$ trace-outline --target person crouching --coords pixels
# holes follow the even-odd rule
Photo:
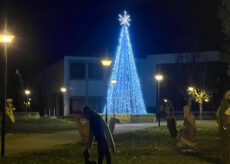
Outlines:
[[[98,144],[98,164],[102,164],[103,162],[104,157],[106,157],[107,164],[111,164],[111,157],[109,149],[109,146],[112,150],[114,154],[115,152],[115,146],[113,138],[109,129],[105,122],[102,118],[98,113],[87,106],[83,108],[83,115],[89,120],[90,124],[90,130],[88,142],[86,146],[86,150],[84,151],[88,151],[92,146],[93,139],[95,138]]]

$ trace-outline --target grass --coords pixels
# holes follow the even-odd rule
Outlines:
[[[117,151],[116,155],[112,155],[112,160],[114,164],[147,164],[151,163],[158,164],[185,164],[216,164],[220,163],[220,142],[216,139],[218,135],[217,125],[213,123],[208,124],[201,124],[197,125],[197,130],[198,150],[196,153],[184,154],[177,150],[176,144],[176,140],[170,139],[168,131],[166,127],[154,128],[123,134],[117,135],[114,138],[116,143]],[[24,154],[22,154],[16,157],[11,157],[0,160],[0,163],[9,164],[13,163],[16,164],[28,164],[47,163],[45,164],[53,163],[57,164],[66,163],[75,163],[83,164],[84,162],[82,155],[82,153],[84,150],[84,145],[80,144],[70,144],[57,147],[56,150],[48,150]],[[94,146],[92,152],[91,152],[93,160],[96,160],[97,156],[96,150],[96,146]]]
[[[60,131],[67,130],[77,129],[77,124],[74,122],[70,120],[66,119],[51,118],[47,117],[42,117],[42,118],[35,120],[37,119],[29,120],[30,119],[24,120],[16,120],[16,123],[15,123],[13,132],[18,133],[47,133],[56,132]],[[1,125],[0,123],[0,127],[2,127]],[[7,125],[6,126],[7,128]]]

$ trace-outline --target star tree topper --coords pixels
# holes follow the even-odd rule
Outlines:
[[[124,13],[123,17],[120,13],[119,16],[120,25],[125,25],[130,26],[130,23],[129,22],[131,21],[130,16],[129,14],[128,16],[126,11],[124,11]]]

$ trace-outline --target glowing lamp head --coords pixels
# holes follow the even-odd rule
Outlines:
[[[5,43],[11,43],[14,38],[14,36],[12,35],[0,35],[0,42]]]
[[[102,65],[106,67],[109,67],[111,65],[112,61],[108,59],[105,59],[101,60]]]
[[[113,84],[116,84],[117,82],[117,80],[111,80],[112,85]]]
[[[155,79],[158,81],[162,81],[163,79],[163,75],[159,74],[157,74],[156,76],[155,74]]]
[[[61,90],[60,91],[64,93],[68,90],[64,87],[63,87],[59,89]]]
[[[209,102],[209,99],[207,98],[203,101],[208,102]]]
[[[192,86],[188,87],[188,91],[193,91],[194,89],[194,87],[190,87]]]
[[[169,101],[166,99],[163,100],[165,103]]]
[[[25,93],[26,95],[30,95],[31,91],[27,89],[26,88]]]

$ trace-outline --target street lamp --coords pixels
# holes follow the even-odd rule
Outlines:
[[[4,68],[5,66],[5,72],[4,89],[4,104],[2,114],[2,137],[1,152],[1,156],[3,157],[5,153],[5,110],[6,106],[7,92],[7,45],[13,41],[14,37],[14,36],[9,34],[8,32],[7,34],[7,29],[6,27],[8,26],[5,26],[5,29],[3,34],[0,34],[0,43],[3,43],[4,47],[4,52],[5,64]]]
[[[23,92],[25,92],[26,98],[24,104],[24,106],[26,110],[27,111],[29,104],[28,106],[29,100],[29,96],[31,93],[31,91],[27,89]]]
[[[166,99],[162,100],[166,103],[169,101]]]
[[[58,107],[56,103],[54,110],[53,108],[54,112],[54,116],[57,115],[61,115],[63,110],[63,115],[64,113],[65,103],[66,105],[65,101],[64,97],[65,97],[67,90],[67,88],[63,86],[60,88],[60,92],[62,92],[57,96],[60,96],[61,100],[62,98],[61,104],[61,108],[59,105]]]
[[[107,84],[108,86],[107,77],[107,71],[109,66],[111,65],[112,61],[109,59],[103,59],[102,58],[101,63],[103,66],[104,68],[105,66],[105,74],[106,80],[105,78],[106,84],[106,88],[105,99],[106,99],[105,102],[106,108],[105,106],[106,110],[106,114],[105,119],[106,123],[108,123],[108,116],[107,101],[107,97],[106,97],[107,95]]]
[[[113,87],[113,96],[114,100],[113,107],[113,116],[115,119],[115,105],[114,107],[115,103],[115,96],[114,91],[115,93],[114,89],[115,91],[115,85],[116,87],[117,80],[114,80],[114,79],[110,81],[112,83]]]
[[[5,43],[11,43],[13,41],[14,37],[13,35],[4,34],[0,34],[0,42]]]
[[[163,75],[159,74],[156,74],[155,77],[156,80],[159,81],[163,80]]]
[[[29,96],[31,92],[30,90],[26,89],[25,92],[26,95]]]
[[[160,83],[163,79],[163,75],[161,74],[157,74],[156,73],[155,78],[157,81],[157,102],[158,116],[158,127],[160,127]]]
[[[188,94],[188,106],[191,107],[192,101],[192,95],[190,94],[193,94],[195,90],[196,89],[192,86],[190,86],[187,88]]]
[[[106,67],[109,67],[111,65],[112,61],[109,59],[105,59],[101,60],[102,65]]]
[[[30,102],[31,98],[30,100],[29,96],[31,93],[31,91],[27,89],[24,91],[24,92],[26,96],[24,100],[24,110],[27,112],[30,105]]]
[[[64,93],[68,90],[64,87],[61,87],[60,90],[63,94]]]

